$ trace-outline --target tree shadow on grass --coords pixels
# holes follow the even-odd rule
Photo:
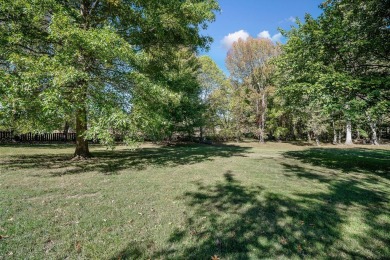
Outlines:
[[[174,167],[180,165],[188,165],[213,160],[217,157],[246,156],[243,154],[248,152],[250,148],[240,146],[228,145],[222,145],[214,146],[194,144],[192,145],[182,145],[166,147],[150,148],[143,148],[135,150],[107,151],[96,151],[93,153],[94,157],[85,161],[70,161],[71,155],[59,155],[47,154],[29,155],[11,156],[2,161],[3,168],[7,170],[21,169],[44,170],[52,176],[58,176],[81,173],[91,171],[97,171],[106,174],[114,174],[126,169],[135,170],[142,170],[148,167]]]
[[[4,144],[0,144],[0,148],[13,148],[24,149],[28,148],[39,149],[51,149],[49,150],[55,149],[74,148],[76,144],[68,142],[62,143],[52,143],[46,142],[48,143],[14,143],[10,144],[8,143]]]
[[[307,147],[314,146],[316,145],[313,143],[302,140],[297,140],[295,141],[282,142],[284,143],[291,144],[297,146],[303,146]]]
[[[301,151],[289,151],[282,154],[287,158],[295,159],[305,163],[311,164],[315,166],[326,167],[324,168],[339,170],[345,173],[355,172],[362,173],[370,173],[378,175],[385,178],[390,179],[390,150],[357,148],[347,149],[321,148],[313,148]]]
[[[127,247],[123,249],[112,257],[108,259],[112,260],[131,259],[144,259],[145,257],[145,255],[144,255],[147,250],[147,248],[146,246],[142,246],[137,243],[132,243],[127,246]]]
[[[330,171],[324,172],[319,169],[308,169],[304,167],[297,165],[285,162],[284,162],[280,164],[285,168],[284,172],[284,176],[288,177],[292,177],[302,179],[307,179],[323,183],[328,183],[333,180],[336,175]]]
[[[388,258],[390,255],[390,250],[389,246],[390,242],[390,192],[388,188],[388,181],[390,178],[390,151],[382,149],[367,149],[363,148],[343,149],[333,149],[313,148],[313,149],[302,151],[291,151],[284,154],[287,158],[297,160],[305,165],[318,166],[315,168],[309,168],[286,163],[283,164],[286,169],[287,176],[300,178],[314,181],[318,181],[327,183],[331,192],[323,198],[336,206],[346,209],[349,207],[360,207],[362,223],[366,226],[364,233],[356,234],[354,238],[357,242],[362,250],[358,252],[349,248],[339,249],[345,254],[353,258]],[[308,199],[315,199],[316,194],[308,194],[304,196]],[[340,171],[341,173],[335,173],[334,170]],[[365,254],[361,251],[370,252]]]
[[[349,181],[339,181],[330,187],[329,192],[319,192],[307,194],[295,194],[288,196],[272,192],[267,192],[262,186],[245,186],[238,181],[230,171],[224,174],[224,181],[214,185],[205,185],[197,182],[197,191],[186,193],[183,199],[187,201],[188,206],[193,209],[192,215],[187,218],[185,228],[175,230],[169,239],[170,247],[155,254],[152,258],[187,259],[210,259],[212,255],[217,255],[224,259],[272,258],[279,257],[295,258],[353,257],[353,252],[346,252],[336,244],[343,239],[342,226],[347,222],[348,214],[348,207],[356,205],[370,209],[387,202],[383,198],[383,194],[360,187],[357,182]],[[383,257],[386,252],[377,251],[370,256]],[[369,240],[369,234],[365,238]]]

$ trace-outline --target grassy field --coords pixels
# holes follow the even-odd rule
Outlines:
[[[338,146],[314,147],[275,143],[263,145],[255,143],[242,143],[216,146],[202,145],[181,145],[173,147],[161,147],[148,144],[135,151],[120,147],[113,151],[108,151],[101,147],[91,147],[95,157],[87,161],[70,161],[74,147],[64,145],[0,146],[0,259],[211,259],[215,254],[222,259],[294,258],[390,258],[390,146],[374,147],[370,146],[352,147]]]

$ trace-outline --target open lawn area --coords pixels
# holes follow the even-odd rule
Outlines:
[[[101,146],[92,146],[93,159],[85,161],[70,161],[75,147],[68,145],[0,146],[0,259],[210,259],[215,255],[222,259],[293,258],[390,258],[390,146],[330,146],[316,147],[277,143],[260,144],[256,143],[231,144],[224,145],[191,145],[161,146],[146,144],[134,151],[121,146],[110,152]]]

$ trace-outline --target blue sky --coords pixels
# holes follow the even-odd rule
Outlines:
[[[214,41],[211,46],[210,51],[203,54],[209,55],[226,74],[228,74],[225,64],[225,59],[227,51],[229,47],[235,39],[248,37],[248,35],[252,37],[267,37],[271,38],[275,41],[285,42],[278,32],[278,27],[286,29],[290,28],[294,23],[295,16],[302,20],[306,12],[316,17],[322,12],[317,6],[323,1],[319,0],[235,0],[220,0],[219,3],[222,10],[221,13],[218,13],[215,22],[210,24],[207,30],[203,34],[213,37]]]

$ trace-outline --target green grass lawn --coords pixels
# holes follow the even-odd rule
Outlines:
[[[148,144],[134,151],[119,146],[112,152],[98,146],[92,146],[93,158],[87,161],[70,161],[74,147],[65,145],[0,146],[0,259],[209,259],[215,254],[222,259],[294,258],[390,258],[390,146],[373,147],[369,146],[351,147],[339,146],[313,147],[274,143],[263,145],[255,143],[244,143],[217,146],[201,145],[183,145],[172,147],[161,147]]]

